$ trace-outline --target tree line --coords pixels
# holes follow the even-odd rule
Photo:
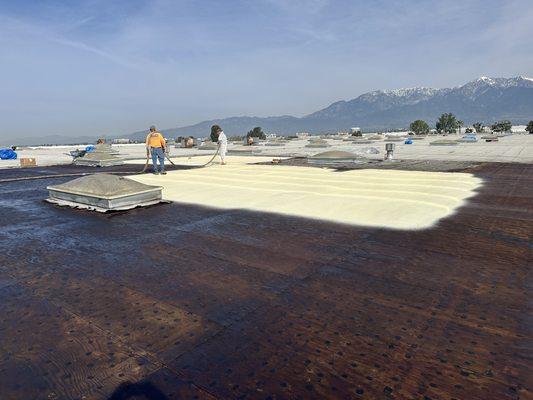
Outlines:
[[[463,121],[459,120],[453,113],[445,113],[440,116],[435,125],[436,131],[439,133],[447,133],[445,134],[456,133],[464,125]],[[423,120],[415,120],[410,125],[410,130],[416,135],[420,135],[429,134],[430,130],[430,126]],[[488,125],[493,132],[511,132],[512,124],[509,120],[504,120]],[[245,137],[250,138],[266,139],[266,135],[261,127],[256,127],[249,131],[248,131]],[[481,133],[486,126],[482,122],[477,122],[472,125],[473,128],[467,128],[465,133],[471,133],[475,130],[476,133]],[[527,124],[526,131],[533,135],[533,120]],[[243,140],[244,136],[231,136],[229,140]],[[215,135],[211,132],[211,139],[216,141]],[[183,137],[179,137],[176,141],[180,141]],[[362,135],[359,131],[358,136]],[[218,128],[218,125],[213,126]]]
[[[464,125],[463,121],[459,120],[453,113],[445,113],[440,116],[435,125],[436,131],[439,133],[447,133],[445,134],[455,133],[461,129]],[[430,126],[424,120],[415,120],[410,125],[410,130],[416,135],[428,134],[430,131]],[[512,124],[508,119],[503,121],[496,122],[489,126],[493,132],[511,132]],[[480,122],[473,123],[473,129],[478,133],[483,132],[485,125]],[[526,130],[531,134],[533,134],[533,121],[529,121]],[[467,133],[473,132],[471,128],[467,129]]]

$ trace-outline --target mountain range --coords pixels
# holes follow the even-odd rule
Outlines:
[[[452,112],[467,125],[479,122],[487,124],[506,119],[516,124],[524,124],[533,119],[533,79],[519,76],[512,78],[496,78],[482,77],[458,87],[438,89],[424,87],[390,90],[378,90],[363,94],[352,100],[336,102],[325,108],[300,118],[291,116],[267,117],[235,117],[205,121],[197,124],[178,128],[162,130],[164,134],[169,137],[192,135],[196,137],[208,136],[212,124],[219,124],[228,135],[242,135],[256,126],[262,127],[265,132],[288,135],[300,132],[319,133],[347,131],[352,127],[361,127],[363,131],[384,131],[394,129],[407,129],[412,121],[419,119],[425,120],[430,126],[434,126],[437,119],[444,112]],[[142,139],[145,134],[144,130],[128,136],[133,139]]]
[[[425,120],[432,128],[441,113],[450,112],[454,114],[468,126],[478,121],[486,124],[505,119],[509,120],[514,124],[524,124],[533,119],[533,79],[519,76],[512,78],[496,78],[482,77],[458,87],[438,89],[424,87],[390,90],[379,90],[366,93],[347,101],[338,101],[323,109],[302,117],[296,117],[287,115],[274,117],[254,117],[244,116],[204,121],[194,125],[162,130],[166,137],[188,136],[205,137],[209,135],[211,126],[217,124],[221,126],[228,136],[243,135],[256,126],[262,127],[265,132],[283,135],[290,135],[298,132],[323,133],[347,131],[352,127],[359,127],[364,131],[383,131],[395,129],[407,129],[412,121],[419,119]],[[57,135],[37,138],[17,139],[12,141],[20,145],[33,144],[56,144],[94,141],[96,138],[76,138]],[[139,131],[122,137],[126,137],[135,140],[144,140],[147,131]],[[0,144],[7,145],[10,138],[0,139]]]

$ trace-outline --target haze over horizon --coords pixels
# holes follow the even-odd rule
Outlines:
[[[481,76],[507,77],[533,74],[533,5],[526,0],[496,1],[437,1],[262,0],[247,2],[243,0],[157,1],[133,0],[127,2],[98,0],[65,2],[57,0],[15,2],[0,0],[0,86],[4,95],[0,101],[1,136],[19,136],[125,134],[144,129],[153,123],[162,128],[183,126],[209,119],[235,116],[306,115],[341,99],[351,99],[371,90],[421,86],[440,88],[457,86]]]

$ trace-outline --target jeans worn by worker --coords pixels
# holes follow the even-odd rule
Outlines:
[[[154,173],[157,172],[164,172],[165,168],[164,169],[165,154],[163,148],[159,147],[151,147],[151,152],[153,168]],[[157,160],[159,160],[159,169],[158,171]]]

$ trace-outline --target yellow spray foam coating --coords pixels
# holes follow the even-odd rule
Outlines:
[[[230,157],[228,165],[222,166],[216,164],[208,168],[176,171],[170,172],[164,176],[145,175],[131,177],[139,182],[162,186],[164,198],[172,201],[224,209],[242,209],[316,219],[346,224],[399,229],[424,229],[433,226],[437,221],[450,215],[468,199],[482,183],[480,179],[465,173],[420,172],[389,170],[357,170],[338,172],[328,169],[262,165],[249,165],[250,157]],[[254,162],[263,161],[253,157]]]

